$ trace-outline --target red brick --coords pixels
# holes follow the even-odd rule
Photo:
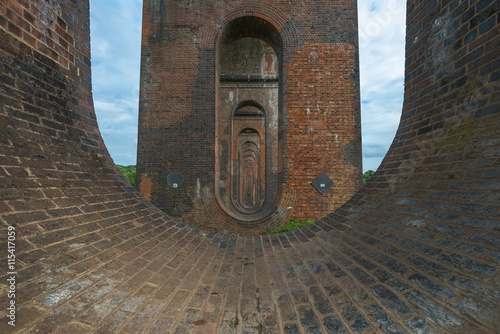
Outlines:
[[[263,233],[268,227],[282,224],[291,217],[319,219],[344,203],[361,187],[361,156],[359,82],[356,41],[351,38],[357,35],[355,9],[352,2],[320,3],[308,1],[302,3],[304,11],[298,11],[279,2],[270,7],[267,3],[235,1],[223,7],[209,5],[218,1],[208,1],[186,13],[185,8],[169,3],[163,23],[150,11],[144,10],[143,50],[147,50],[143,59],[142,72],[148,74],[141,90],[140,122],[138,152],[138,188],[144,196],[170,215],[198,228],[246,234]],[[254,128],[253,141],[258,144],[258,152],[247,147],[246,152],[255,156],[247,160],[251,177],[249,186],[228,175],[244,164],[237,143],[237,135],[245,128]],[[245,100],[256,101],[245,108],[263,109],[268,121],[232,118],[232,112]],[[322,171],[334,180],[335,185],[323,196],[310,185]],[[166,183],[167,175],[175,170],[182,173],[186,182],[180,189],[171,189]],[[241,66],[245,60],[231,62],[251,47],[260,52],[257,58],[247,57],[248,65]],[[229,41],[254,34],[258,38],[216,46],[216,42],[227,37]],[[326,17],[339,12],[346,13],[343,20],[331,24]],[[253,78],[256,89],[248,91],[242,78]],[[301,29],[301,25],[308,25],[319,17],[322,22],[315,25],[315,30]],[[192,39],[187,26],[200,31],[198,40]],[[161,45],[154,42],[155,35],[164,37],[166,42]],[[274,80],[265,84],[258,81],[263,75]],[[251,26],[262,26],[263,31],[245,31]],[[293,24],[285,25],[288,16],[294,16]],[[216,69],[223,80],[216,83]],[[246,187],[251,191],[233,191],[238,186],[240,190]],[[252,209],[245,209],[247,197]],[[227,51],[218,55],[218,47]],[[242,35],[230,35],[239,30]],[[143,8],[150,8],[147,0]],[[294,34],[302,36],[300,42]]]
[[[88,0],[11,0],[28,8],[35,18],[37,44],[45,55],[4,29],[0,29],[1,66],[5,80],[0,80],[0,199],[0,225],[18,224],[16,238],[17,328],[0,319],[0,332],[147,332],[336,332],[460,332],[489,333],[499,325],[495,296],[499,293],[491,280],[498,267],[497,227],[498,131],[499,117],[497,101],[498,38],[488,36],[473,55],[466,46],[441,58],[432,52],[449,38],[460,39],[488,19],[479,15],[466,18],[475,7],[485,14],[498,8],[494,1],[408,1],[409,41],[416,41],[407,50],[408,63],[403,117],[391,150],[370,183],[343,206],[309,227],[281,235],[241,237],[202,232],[163,213],[128,188],[109,157],[97,128],[89,84],[76,66],[88,71],[89,51],[82,42],[88,39]],[[283,61],[287,75],[283,114],[289,122],[281,128],[284,163],[275,165],[283,176],[280,206],[322,212],[301,176],[331,167],[343,158],[339,152],[325,155],[331,136],[337,133],[320,117],[330,106],[323,101],[337,101],[336,110],[346,119],[357,76],[353,53],[355,2],[332,2],[351,11],[328,12],[331,0],[292,2],[284,0],[244,1],[193,2],[172,0],[146,2],[144,50],[154,41],[159,45],[178,44],[180,63],[190,65],[176,71],[175,64],[158,68],[155,74],[163,75],[166,85],[157,92],[175,105],[160,104],[158,123],[187,129],[176,140],[194,136],[195,142],[185,146],[190,155],[185,169],[214,170],[215,119],[192,113],[184,125],[180,120],[193,110],[216,110],[214,91],[206,92],[203,87],[215,88],[214,45],[219,29],[203,29],[206,24],[220,25],[244,15],[268,19],[284,37]],[[193,200],[185,219],[207,230],[215,226],[203,215],[210,214],[221,230],[232,224],[213,197],[197,198],[197,188],[178,201]],[[175,8],[176,32],[154,40],[155,22],[150,16],[165,9],[164,32],[169,27],[168,12]],[[58,48],[47,34],[57,24],[75,39],[75,45]],[[0,0],[3,19],[15,24],[17,13]],[[68,52],[80,62],[67,68],[49,57],[66,58]],[[338,184],[349,189],[350,176],[344,171],[338,171]],[[198,194],[211,194],[216,179],[205,174],[207,187]],[[309,124],[323,140],[310,146]],[[160,49],[150,53],[152,58],[163,56],[173,62],[174,58]],[[196,16],[192,28],[183,23],[190,15]],[[63,118],[65,128],[46,122]],[[260,222],[252,222],[247,231],[254,233]],[[333,194],[318,197],[330,205]],[[151,195],[160,190],[151,181]],[[188,165],[199,158],[203,162],[194,167]],[[442,74],[450,79],[447,84],[439,80]],[[1,306],[10,298],[2,293]],[[287,217],[281,211],[274,222]],[[186,187],[196,183],[186,177]],[[322,21],[333,30],[322,30]],[[291,157],[306,167],[302,170]],[[8,236],[0,235],[3,246]],[[351,126],[354,122],[336,119]],[[320,113],[310,108],[318,104]]]

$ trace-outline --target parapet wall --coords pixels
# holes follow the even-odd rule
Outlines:
[[[499,78],[499,3],[488,1],[408,1],[405,99],[401,123],[394,142],[371,182],[339,209],[309,227],[279,235],[242,237],[207,233],[181,223],[164,214],[131,188],[117,171],[100,137],[93,110],[90,80],[88,1],[59,0],[43,1],[4,0],[0,2],[0,225],[0,261],[7,265],[8,250],[14,249],[15,261],[0,273],[0,332],[39,333],[216,333],[360,333],[387,332],[410,333],[496,333],[500,325],[498,317],[500,244],[499,226]],[[7,227],[15,227],[15,249],[7,243]],[[15,311],[6,309],[15,301]]]

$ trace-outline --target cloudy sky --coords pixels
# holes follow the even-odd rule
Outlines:
[[[91,0],[91,33],[93,89],[94,102],[101,133],[115,163],[125,165],[136,164],[140,55],[142,0]],[[394,137],[402,110],[404,71],[405,5],[405,0],[358,0],[362,114],[363,166],[364,171],[377,169]]]

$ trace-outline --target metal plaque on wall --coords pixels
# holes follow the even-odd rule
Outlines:
[[[323,195],[327,192],[334,183],[323,171],[315,180],[311,183],[315,189]]]
[[[183,184],[184,180],[184,178],[182,174],[178,172],[172,172],[168,174],[167,179],[167,183],[169,186],[170,187],[174,189],[180,188]]]

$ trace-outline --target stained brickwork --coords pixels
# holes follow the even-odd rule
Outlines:
[[[0,263],[0,333],[9,333],[287,333],[497,333],[500,326],[498,315],[500,247],[499,224],[499,66],[500,29],[498,1],[409,1],[405,104],[397,137],[372,181],[339,209],[309,227],[283,234],[245,237],[207,233],[173,219],[147,201],[129,185],[114,166],[99,134],[91,100],[88,1],[61,0],[37,1],[0,0]],[[15,227],[15,261],[12,268],[7,268],[8,227]],[[11,301],[15,301],[15,327],[8,324],[10,312]],[[296,203],[295,193],[283,192],[283,198]],[[7,294],[15,288],[14,298]]]
[[[167,213],[193,226],[207,230],[240,234],[260,234],[292,217],[318,219],[340,206],[356,193],[361,184],[361,145],[356,1],[303,1],[293,4],[288,1],[172,1],[146,0],[145,4],[141,76],[141,99],[139,111],[138,182],[142,194]],[[261,131],[256,129],[263,141],[259,152],[263,156],[255,170],[263,170],[245,190],[240,189],[244,171],[237,166],[238,154],[234,148],[237,140],[231,121],[231,112],[245,101],[252,101],[261,106],[267,123]],[[322,195],[310,184],[323,171],[334,180],[335,186]],[[173,171],[181,172],[187,180],[184,187],[175,190],[166,185],[166,176]],[[260,57],[257,50],[258,42],[233,42],[252,38],[265,44],[268,49],[274,49],[274,56]],[[248,210],[238,204],[246,190],[251,198],[259,198],[259,203]],[[143,179],[152,184],[151,188],[141,186]],[[247,46],[246,54],[241,46],[233,47],[239,43]],[[233,73],[228,76],[225,66]],[[238,64],[227,65],[231,60]],[[275,66],[271,72],[264,70]]]

